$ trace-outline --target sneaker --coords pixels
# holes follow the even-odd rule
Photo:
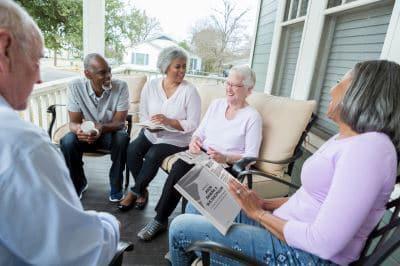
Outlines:
[[[109,201],[112,202],[118,202],[122,200],[123,200],[124,196],[125,195],[121,192],[119,192],[114,194],[113,194],[109,196]]]
[[[82,189],[81,190],[79,194],[79,199],[82,199],[83,194],[88,188],[88,184],[86,181],[86,183]]]
[[[167,224],[163,224],[159,222],[154,219],[152,219],[152,221],[148,223],[145,227],[141,229],[137,235],[138,238],[142,240],[147,241],[151,240],[159,233],[166,230],[167,228]]]

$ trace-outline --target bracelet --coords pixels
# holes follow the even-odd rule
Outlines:
[[[262,218],[267,212],[268,211],[264,211],[258,216],[258,220],[259,224],[262,224]]]

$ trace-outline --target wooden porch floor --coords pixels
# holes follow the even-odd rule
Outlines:
[[[116,208],[117,204],[108,201],[108,196],[109,184],[108,173],[111,163],[109,155],[101,157],[84,157],[85,167],[85,171],[88,181],[88,189],[84,194],[82,200],[83,205],[86,210],[92,210],[109,212],[118,218],[122,225],[123,229],[121,233],[121,240],[128,241],[134,243],[134,251],[124,254],[124,261],[123,265],[168,265],[164,257],[168,249],[168,236],[166,232],[163,233],[150,242],[144,242],[139,240],[136,236],[137,232],[155,216],[154,209],[161,193],[164,182],[165,182],[166,174],[160,171],[149,187],[149,202],[145,209],[141,211],[137,210],[132,210],[126,213],[122,213]],[[181,210],[181,204],[177,208],[171,218],[179,214]],[[133,182],[132,177],[130,182]]]

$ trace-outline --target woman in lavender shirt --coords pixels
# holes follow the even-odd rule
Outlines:
[[[238,224],[234,225],[226,236],[222,236],[204,217],[194,214],[179,215],[170,225],[169,246],[173,265],[188,265],[194,254],[184,252],[185,248],[195,241],[209,239],[234,248],[256,259],[264,264],[277,265],[323,265],[336,264],[345,265],[357,260],[368,236],[384,214],[385,206],[394,187],[397,170],[397,157],[396,150],[399,150],[400,100],[400,66],[395,63],[381,60],[359,63],[343,77],[341,81],[331,89],[331,101],[328,108],[328,116],[339,126],[339,133],[329,140],[304,163],[301,175],[302,187],[289,198],[262,199],[254,192],[237,182],[230,182],[230,190],[244,211],[237,218]],[[233,265],[232,260],[212,255],[212,262]]]
[[[262,133],[262,122],[260,114],[246,102],[247,96],[251,94],[253,88],[255,83],[255,73],[247,66],[236,66],[231,69],[226,84],[226,97],[214,100],[208,108],[197,130],[194,132],[189,145],[189,150],[193,153],[199,153],[201,149],[205,150],[211,158],[220,163],[232,164],[235,161],[245,156],[257,157],[261,143]],[[183,160],[177,160],[173,165],[163,188],[162,194],[156,206],[156,216],[143,228],[139,231],[138,236],[141,240],[151,241],[158,234],[167,228],[169,216],[174,210],[179,202],[181,195],[175,190],[174,185],[194,166],[184,162]]]

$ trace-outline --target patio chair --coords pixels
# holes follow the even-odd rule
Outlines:
[[[400,196],[390,200],[386,205],[387,214],[369,236],[358,260],[350,264],[353,266],[366,266],[379,265],[383,262],[400,247],[400,219],[399,215],[400,207]],[[212,241],[198,241],[187,247],[187,252],[196,251],[201,253],[202,266],[206,266],[210,265],[210,254],[215,253],[220,255],[237,261],[245,265],[262,265],[260,262],[238,251]],[[261,175],[260,171],[254,170],[244,170],[239,175],[240,178],[248,177],[254,174]],[[280,179],[272,178],[273,180],[295,188],[297,185],[288,182]],[[245,158],[237,167],[238,170],[249,161],[257,160],[256,158],[252,159]],[[400,175],[397,177],[396,184],[400,185]],[[388,217],[388,221],[385,225],[384,219]],[[271,175],[263,175],[270,179]],[[279,163],[287,163],[285,162],[276,162]]]
[[[131,136],[132,122],[138,122],[138,118],[139,104],[141,91],[147,79],[146,75],[133,75],[131,76],[119,75],[115,77],[117,78],[126,81],[128,85],[129,93],[129,97],[130,107],[128,111],[128,115],[126,121],[126,127],[128,136]],[[57,107],[66,107],[62,104],[55,104],[47,107],[47,113],[51,113],[51,121],[48,129],[48,133],[53,142],[58,145],[62,137],[69,132],[69,127],[68,123],[64,124],[55,130],[54,134],[52,134],[54,125],[56,120],[57,112]],[[98,157],[110,154],[110,150],[98,149],[93,152],[85,152],[84,156]],[[129,185],[129,171],[126,165],[125,187],[125,191]]]

